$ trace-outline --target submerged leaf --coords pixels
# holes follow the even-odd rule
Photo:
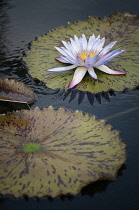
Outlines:
[[[35,96],[34,92],[31,88],[27,87],[26,88],[22,82],[14,81],[13,79],[3,78],[5,79],[0,79],[0,100],[2,101],[6,101],[8,100],[18,102],[22,102],[31,103],[35,100]]]
[[[134,15],[125,12],[123,13],[119,13],[112,15],[108,18],[100,19],[96,17],[88,17],[87,21],[79,21],[71,23],[64,27],[60,27],[56,29],[49,32],[45,35],[32,42],[30,50],[26,51],[26,57],[23,58],[27,66],[30,75],[41,80],[46,83],[47,86],[52,89],[61,88],[67,89],[73,77],[74,71],[75,70],[71,70],[63,72],[48,72],[45,70],[55,67],[61,67],[66,65],[55,60],[55,57],[59,57],[61,55],[53,46],[62,47],[61,40],[68,41],[71,36],[71,38],[76,34],[79,38],[83,33],[89,38],[92,34],[99,35],[106,38],[106,44],[107,44],[113,41],[117,41],[116,48],[121,47],[126,50],[124,53],[117,57],[113,60],[107,63],[107,66],[117,71],[126,72],[126,75],[109,75],[97,69],[95,70],[98,76],[98,80],[96,81],[88,75],[86,74],[82,81],[76,86],[77,90],[95,93],[112,90],[118,91],[122,91],[126,88],[136,88],[139,84],[139,20],[138,16]]]
[[[101,179],[114,179],[118,170],[125,161],[126,157],[126,152],[125,145],[119,138],[119,132],[111,129],[110,125],[105,124],[104,120],[97,120],[93,117],[85,115],[78,111],[72,113],[61,108],[55,111],[52,107],[44,108],[42,111],[37,108],[33,110],[16,111],[16,112],[0,115],[0,194],[10,194],[19,197],[23,195],[41,197],[47,195],[54,197],[63,194],[75,194],[79,192],[83,186]]]

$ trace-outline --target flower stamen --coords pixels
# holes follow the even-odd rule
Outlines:
[[[84,62],[85,64],[85,61],[88,55],[91,57],[89,58],[93,58],[96,54],[97,56],[98,52],[94,52],[93,50],[89,51],[84,50],[80,52],[79,52],[77,56],[77,58],[78,58]]]

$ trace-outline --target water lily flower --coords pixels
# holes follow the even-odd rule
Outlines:
[[[86,36],[83,34],[82,35],[79,39],[76,35],[74,35],[74,39],[70,38],[70,40],[68,43],[64,41],[62,41],[64,47],[54,47],[64,56],[56,57],[55,59],[63,63],[69,63],[73,65],[68,66],[49,69],[47,71],[57,72],[62,71],[70,70],[76,68],[72,81],[69,87],[70,88],[71,88],[78,84],[82,80],[88,70],[88,72],[91,77],[97,80],[97,75],[94,70],[94,67],[108,74],[116,75],[125,74],[125,72],[121,72],[113,70],[106,66],[104,64],[113,59],[114,57],[119,55],[125,51],[126,50],[120,50],[120,48],[115,50],[111,52],[109,52],[114,45],[115,45],[116,41],[112,42],[103,48],[104,43],[105,41],[105,37],[101,39],[100,40],[100,35],[96,38],[94,34],[91,36],[87,42]]]

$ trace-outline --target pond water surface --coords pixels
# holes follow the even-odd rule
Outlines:
[[[120,1],[102,0],[66,0],[68,1],[60,0],[48,0],[0,0],[0,78],[6,77],[21,81],[32,88],[35,92],[38,100],[32,105],[32,109],[37,106],[41,109],[50,105],[51,105],[55,108],[63,107],[73,111],[78,109],[88,113],[91,115],[96,115],[98,119],[108,119],[108,123],[112,125],[114,129],[120,130],[121,138],[127,145],[127,162],[119,172],[116,180],[112,182],[105,181],[92,184],[82,190],[81,193],[76,196],[70,198],[66,197],[58,197],[54,199],[43,198],[38,200],[34,198],[24,199],[14,199],[10,197],[0,197],[0,210],[9,210],[18,209],[23,210],[28,209],[32,210],[36,209],[63,210],[67,209],[68,210],[81,210],[85,209],[90,210],[105,210],[115,210],[119,209],[126,210],[128,209],[135,210],[139,209],[139,151],[139,90],[127,90],[122,93],[116,93],[116,97],[111,95],[110,102],[103,99],[100,105],[96,100],[93,106],[88,102],[86,95],[81,105],[78,105],[78,99],[77,97],[69,103],[69,96],[63,102],[63,95],[56,91],[47,89],[42,83],[35,80],[28,75],[28,73],[23,66],[21,60],[24,51],[28,49],[28,44],[38,36],[44,35],[47,32],[52,29],[62,25],[66,25],[67,21],[85,20],[88,15],[93,16],[98,16],[101,18],[117,11],[127,10],[135,14],[139,14],[139,1],[133,0],[130,2],[127,0]]]

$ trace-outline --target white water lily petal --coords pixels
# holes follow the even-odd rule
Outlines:
[[[62,49],[74,59],[75,59],[75,57],[77,53],[76,54],[75,49],[74,51],[70,43],[65,43],[67,42],[63,41],[62,42],[65,47],[64,49],[62,46]]]
[[[46,71],[50,72],[48,71],[53,72],[59,72],[73,69],[77,67],[76,65],[72,65],[64,67],[59,67],[46,70]]]
[[[91,49],[92,50],[97,51],[97,48],[100,42],[100,39],[96,39],[96,40],[93,45]]]
[[[98,55],[96,55],[92,58],[89,57],[91,56],[87,56],[86,60],[87,66],[88,67],[90,67],[94,65],[98,58]]]
[[[109,61],[113,59],[115,57],[119,55],[125,51],[126,50],[122,50],[118,52],[117,52],[111,56],[107,59]]]
[[[117,41],[115,41],[110,43],[105,47],[104,47],[102,51],[101,50],[100,55],[104,55],[105,54],[110,50],[111,50],[111,48],[115,45]]]
[[[90,76],[96,80],[97,80],[97,76],[95,72],[93,67],[89,67],[91,68],[88,68],[88,72],[90,75]]]
[[[70,62],[68,63],[72,63],[70,64],[75,63],[76,63],[76,58],[70,51],[63,47],[62,46],[62,50],[66,53],[66,59],[67,57]]]
[[[71,59],[76,60],[75,57],[75,56],[71,51],[66,49],[65,47],[61,47],[62,50],[67,54],[66,57],[69,57],[69,55]]]
[[[95,62],[98,60],[99,56],[97,55],[95,55],[91,60],[91,65],[94,66]]]
[[[79,51],[79,49],[75,42],[71,37],[70,39],[72,47],[75,51],[77,54]]]
[[[94,66],[94,67],[98,68],[96,67],[103,65],[109,61],[107,60],[100,60],[102,61],[98,60],[99,61],[95,63]]]
[[[84,62],[78,58],[76,59],[79,66],[84,66]]]
[[[116,75],[123,74],[127,74],[125,72],[121,72],[113,70],[108,67],[104,65],[100,66],[97,66],[97,70],[98,69],[108,74]]]
[[[73,54],[76,59],[77,54],[75,50],[73,48],[70,42],[68,42],[69,51]]]
[[[95,42],[95,35],[93,34],[94,35],[90,36],[88,43],[88,47],[86,48],[90,51],[92,47],[94,42]]]
[[[77,36],[75,35],[74,34],[74,38],[79,50],[79,52],[82,48],[81,49],[81,44]]]
[[[101,39],[97,47],[97,52],[99,53],[102,49],[103,46],[105,42],[105,37],[102,39]]]
[[[71,51],[68,43],[64,41],[62,41],[62,42],[66,49]]]
[[[59,52],[65,56],[67,56],[67,53],[64,52],[63,49],[62,49],[58,47],[54,46]]]
[[[104,54],[103,58],[101,58],[97,61],[99,62],[96,62],[94,66],[96,67],[99,66],[103,65],[114,58],[115,57],[119,55],[125,51],[125,50],[118,51],[120,48],[116,50],[115,50],[110,53],[109,53],[105,56]]]
[[[90,64],[90,59],[91,61],[90,55],[87,55],[86,59],[85,60],[85,64],[86,62],[89,66]]]
[[[85,75],[87,71],[87,68],[85,67],[79,67],[75,70],[74,75],[72,81],[69,87],[70,88],[72,88],[80,82],[81,82],[81,81]]]
[[[87,40],[85,35],[83,33],[82,36],[82,49],[85,50],[87,49]]]
[[[100,55],[100,60],[105,59],[107,59],[118,52],[118,51],[121,52],[119,51],[121,48],[121,47],[117,49],[112,51],[113,52],[109,52],[101,56]]]
[[[60,56],[62,57],[56,57],[55,59],[63,63],[69,63],[69,61],[67,61],[67,58]]]

